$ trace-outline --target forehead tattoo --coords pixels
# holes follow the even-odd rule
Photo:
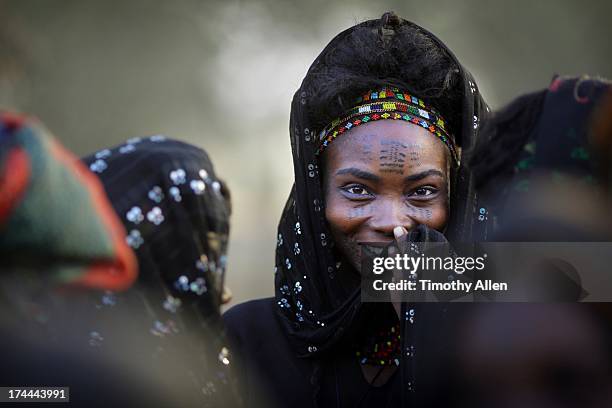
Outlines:
[[[374,154],[372,146],[372,141],[373,135],[369,134],[365,134],[360,138],[362,139],[360,155],[360,159],[366,162],[370,162],[374,160]]]
[[[361,153],[360,158],[365,162],[369,162],[373,161],[374,157],[372,146],[368,143],[369,144],[364,145],[362,150]]]
[[[396,140],[382,140],[380,143],[379,168],[381,172],[404,174],[404,166],[406,159],[406,150],[408,145]]]
[[[414,147],[408,151],[408,158],[407,162],[408,164],[408,168],[420,167],[421,163],[421,156],[422,146],[418,145],[415,144],[410,147]]]

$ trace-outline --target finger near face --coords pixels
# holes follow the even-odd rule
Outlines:
[[[359,269],[359,243],[389,242],[394,239],[393,231],[398,225],[410,230],[420,223],[438,230],[443,230],[448,220],[449,173],[450,163],[448,151],[443,142],[423,128],[409,123],[396,121],[381,121],[362,125],[353,129],[333,141],[323,154],[325,209],[326,218],[337,246],[342,254]]]

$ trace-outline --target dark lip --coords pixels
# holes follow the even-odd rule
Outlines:
[[[357,244],[361,246],[364,245],[373,246],[380,245],[385,246],[390,244],[394,242],[394,240],[376,240],[374,241],[357,241]]]

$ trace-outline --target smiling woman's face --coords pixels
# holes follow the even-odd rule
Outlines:
[[[420,223],[440,231],[445,228],[449,214],[448,200],[449,194],[449,154],[445,145],[425,129],[405,122],[387,120],[360,125],[330,144],[323,156],[325,206],[325,214],[337,247],[356,269],[360,270],[360,254],[359,243],[389,242],[393,240],[393,228],[403,226],[409,231]]]

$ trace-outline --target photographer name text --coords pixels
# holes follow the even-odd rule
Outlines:
[[[453,282],[437,282],[427,279],[411,280],[403,279],[397,282],[386,282],[382,280],[373,280],[373,289],[377,291],[462,291],[466,293],[476,292],[499,291],[508,291],[508,283],[504,282],[498,282],[491,280],[477,280],[473,282],[451,281]]]

